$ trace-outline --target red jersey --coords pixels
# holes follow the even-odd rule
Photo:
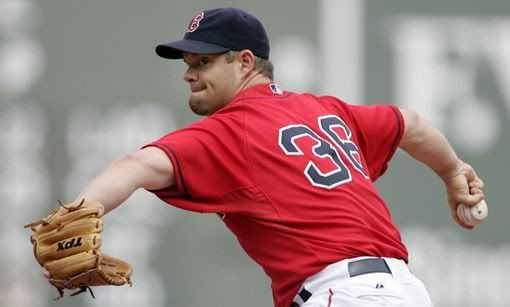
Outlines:
[[[238,94],[232,102],[212,115],[163,137],[148,146],[156,146],[166,152],[173,163],[176,181],[174,186],[153,192],[164,201],[174,206],[197,212],[220,214],[227,227],[233,232],[248,255],[261,266],[271,279],[275,307],[288,307],[304,279],[333,263],[343,259],[361,256],[384,256],[407,260],[407,252],[386,205],[373,183],[385,170],[401,139],[404,128],[403,118],[397,107],[388,105],[360,106],[349,105],[333,97],[282,92],[276,84],[264,84],[252,87]]]

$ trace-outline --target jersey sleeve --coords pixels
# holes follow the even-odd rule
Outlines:
[[[371,179],[374,181],[384,173],[399,144],[404,132],[404,122],[403,117],[397,106],[393,105],[350,105],[349,108],[354,123],[359,144],[369,170]]]
[[[171,133],[152,143],[145,146],[154,146],[163,150],[169,157],[173,165],[176,182],[173,186],[159,190],[151,191],[164,201],[178,207],[188,210],[200,212],[224,212],[226,208],[221,208],[222,202],[222,197],[230,192],[250,185],[250,173],[246,159],[244,129],[242,122],[238,119],[226,116],[213,116]]]

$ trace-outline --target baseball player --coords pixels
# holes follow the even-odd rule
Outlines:
[[[190,88],[189,105],[193,113],[206,116],[200,120],[164,136],[136,152],[127,154],[113,163],[84,188],[73,203],[83,203],[82,199],[103,203],[106,213],[121,205],[137,188],[147,189],[169,204],[187,210],[220,215],[223,222],[237,238],[248,255],[261,266],[272,282],[274,307],[414,306],[433,306],[424,285],[407,269],[408,253],[386,204],[373,183],[385,172],[391,158],[399,147],[415,159],[427,165],[443,180],[447,191],[449,208],[455,222],[465,228],[473,228],[458,217],[456,210],[460,203],[472,208],[484,198],[483,183],[471,166],[460,160],[444,136],[413,111],[401,110],[393,105],[350,105],[335,97],[293,93],[282,89],[273,80],[273,66],[269,60],[270,48],[266,31],[258,19],[245,11],[233,8],[221,8],[200,12],[191,19],[183,39],[159,45],[155,51],[161,58],[182,59],[186,65],[184,79]],[[50,279],[52,273],[45,267],[45,275]]]

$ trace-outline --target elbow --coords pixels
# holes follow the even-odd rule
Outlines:
[[[113,165],[121,166],[131,168],[136,167],[136,166],[141,164],[141,160],[137,157],[136,153],[128,153],[123,155],[119,158],[113,162]]]
[[[151,190],[165,188],[174,184],[175,182],[173,166],[168,156],[161,149],[154,147],[148,147],[141,150],[131,153],[126,154],[120,158],[119,157],[118,163],[123,163],[136,175],[137,181],[140,187]]]
[[[131,153],[127,153],[123,155],[117,159],[112,163],[111,167],[119,170],[119,174],[125,179],[125,183],[133,189],[144,188],[152,188],[154,184],[153,181],[158,178],[157,174],[151,164],[144,155],[139,152],[135,152]]]
[[[425,122],[423,118],[416,112],[412,110],[401,110],[404,120],[404,132],[402,138],[400,142],[399,147],[407,151],[406,149],[420,145],[424,140],[425,136],[424,131],[425,131],[424,126]]]

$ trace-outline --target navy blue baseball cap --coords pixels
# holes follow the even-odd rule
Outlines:
[[[163,58],[174,59],[179,59],[183,58],[183,52],[199,54],[208,54],[223,53],[231,50],[236,51],[247,49],[252,51],[254,55],[265,59],[269,59],[269,42],[267,34],[261,22],[254,16],[242,10],[234,8],[219,8],[201,12],[194,16],[190,22],[183,39],[158,45],[156,48],[156,53]]]

